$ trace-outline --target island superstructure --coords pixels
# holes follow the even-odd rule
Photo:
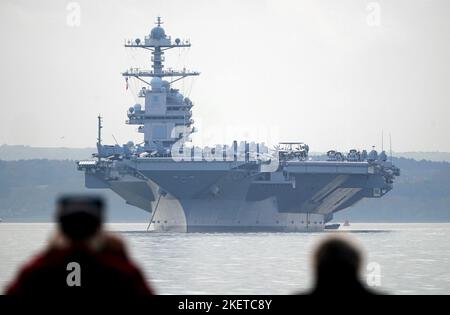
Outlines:
[[[188,232],[253,231],[322,231],[326,222],[333,218],[333,213],[347,208],[364,198],[380,198],[392,189],[395,178],[401,171],[391,163],[384,151],[378,153],[374,148],[369,152],[352,149],[346,154],[331,149],[324,159],[309,157],[309,146],[301,142],[282,142],[272,151],[263,143],[236,141],[229,145],[199,148],[190,143],[190,136],[194,131],[192,115],[193,102],[174,87],[174,83],[187,77],[200,75],[197,71],[164,69],[165,51],[191,46],[190,41],[167,37],[159,16],[156,25],[144,39],[127,40],[124,47],[148,50],[151,54],[152,68],[147,70],[132,68],[122,73],[126,80],[135,80],[143,84],[138,93],[139,102],[128,108],[126,124],[138,126],[138,131],[144,135],[142,144],[104,145],[101,137],[102,121],[98,116],[98,131],[97,152],[94,159],[77,162],[78,169],[84,171],[86,188],[112,189],[128,203],[149,212],[149,231]]]

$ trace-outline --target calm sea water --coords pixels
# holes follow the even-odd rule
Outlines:
[[[112,224],[107,227],[118,233],[126,240],[132,256],[143,269],[151,284],[160,294],[287,294],[308,289],[312,282],[310,262],[310,254],[315,243],[328,233],[264,233],[230,234],[221,233],[211,234],[196,233],[192,234],[158,234],[145,232],[146,224]],[[367,250],[367,262],[379,267],[380,289],[385,292],[397,294],[450,294],[450,224],[353,224],[341,232],[350,234]],[[14,275],[18,267],[44,246],[53,229],[53,224],[7,223],[0,223],[0,287],[3,288]]]

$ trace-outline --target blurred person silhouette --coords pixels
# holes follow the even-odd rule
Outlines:
[[[100,295],[107,294],[146,295],[153,294],[153,290],[147,284],[142,273],[130,259],[128,255],[124,244],[120,238],[103,230],[104,208],[103,200],[99,197],[81,196],[62,196],[57,203],[56,220],[58,228],[55,234],[51,239],[47,248],[23,267],[17,276],[7,288],[5,293],[11,295],[34,295],[91,294]]]
[[[315,282],[312,290],[307,294],[314,295],[341,295],[345,294],[356,295],[371,295],[376,293],[368,288],[360,279],[360,274],[363,263],[363,251],[348,237],[334,235],[327,237],[320,242],[316,248],[313,255],[313,263]]]

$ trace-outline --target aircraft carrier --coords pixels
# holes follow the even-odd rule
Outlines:
[[[380,198],[392,189],[395,177],[400,175],[400,170],[392,164],[385,151],[377,152],[373,147],[371,151],[353,149],[346,153],[331,150],[323,157],[309,157],[309,146],[301,142],[283,142],[272,149],[261,143],[243,141],[203,148],[193,146],[189,137],[194,131],[192,115],[193,102],[176,90],[174,83],[187,77],[200,75],[197,71],[164,69],[165,55],[166,50],[191,47],[190,41],[177,38],[173,39],[166,34],[159,16],[156,25],[147,37],[124,41],[126,48],[150,51],[152,68],[147,70],[131,68],[122,73],[128,85],[130,79],[143,85],[138,92],[139,102],[128,109],[126,124],[137,126],[137,131],[143,134],[143,142],[139,144],[107,145],[102,143],[102,118],[98,116],[98,131],[97,150],[92,159],[77,162],[77,168],[85,173],[85,184],[87,188],[110,189],[120,196],[129,204],[149,212],[149,231],[188,232],[256,231],[313,232],[322,231],[335,212],[348,208],[363,198]]]

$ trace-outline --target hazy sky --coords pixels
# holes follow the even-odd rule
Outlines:
[[[225,131],[235,133],[241,140],[259,130],[259,137],[267,135],[278,140],[297,140],[307,142],[313,152],[331,149],[370,148],[371,144],[380,145],[381,131],[392,134],[394,151],[450,151],[450,1],[409,0],[383,1],[342,0],[280,1],[155,0],[139,1],[78,1],[80,8],[80,26],[71,26],[67,23],[68,15],[74,12],[68,1],[2,1],[0,5],[0,36],[2,47],[0,54],[0,143],[45,146],[85,147],[95,145],[96,131],[96,117],[100,112],[104,117],[104,141],[113,143],[112,133],[121,144],[129,140],[139,141],[142,135],[135,133],[136,127],[124,124],[127,108],[135,103],[135,99],[125,85],[121,72],[131,66],[150,67],[150,55],[138,50],[127,51],[123,46],[124,39],[148,36],[157,15],[162,15],[166,32],[173,37],[190,38],[193,46],[180,52],[174,50],[166,54],[167,66],[194,69],[201,72],[201,76],[178,85],[194,102],[194,119],[199,130],[197,136],[207,142],[221,142]],[[131,84],[134,90],[141,85]]]

